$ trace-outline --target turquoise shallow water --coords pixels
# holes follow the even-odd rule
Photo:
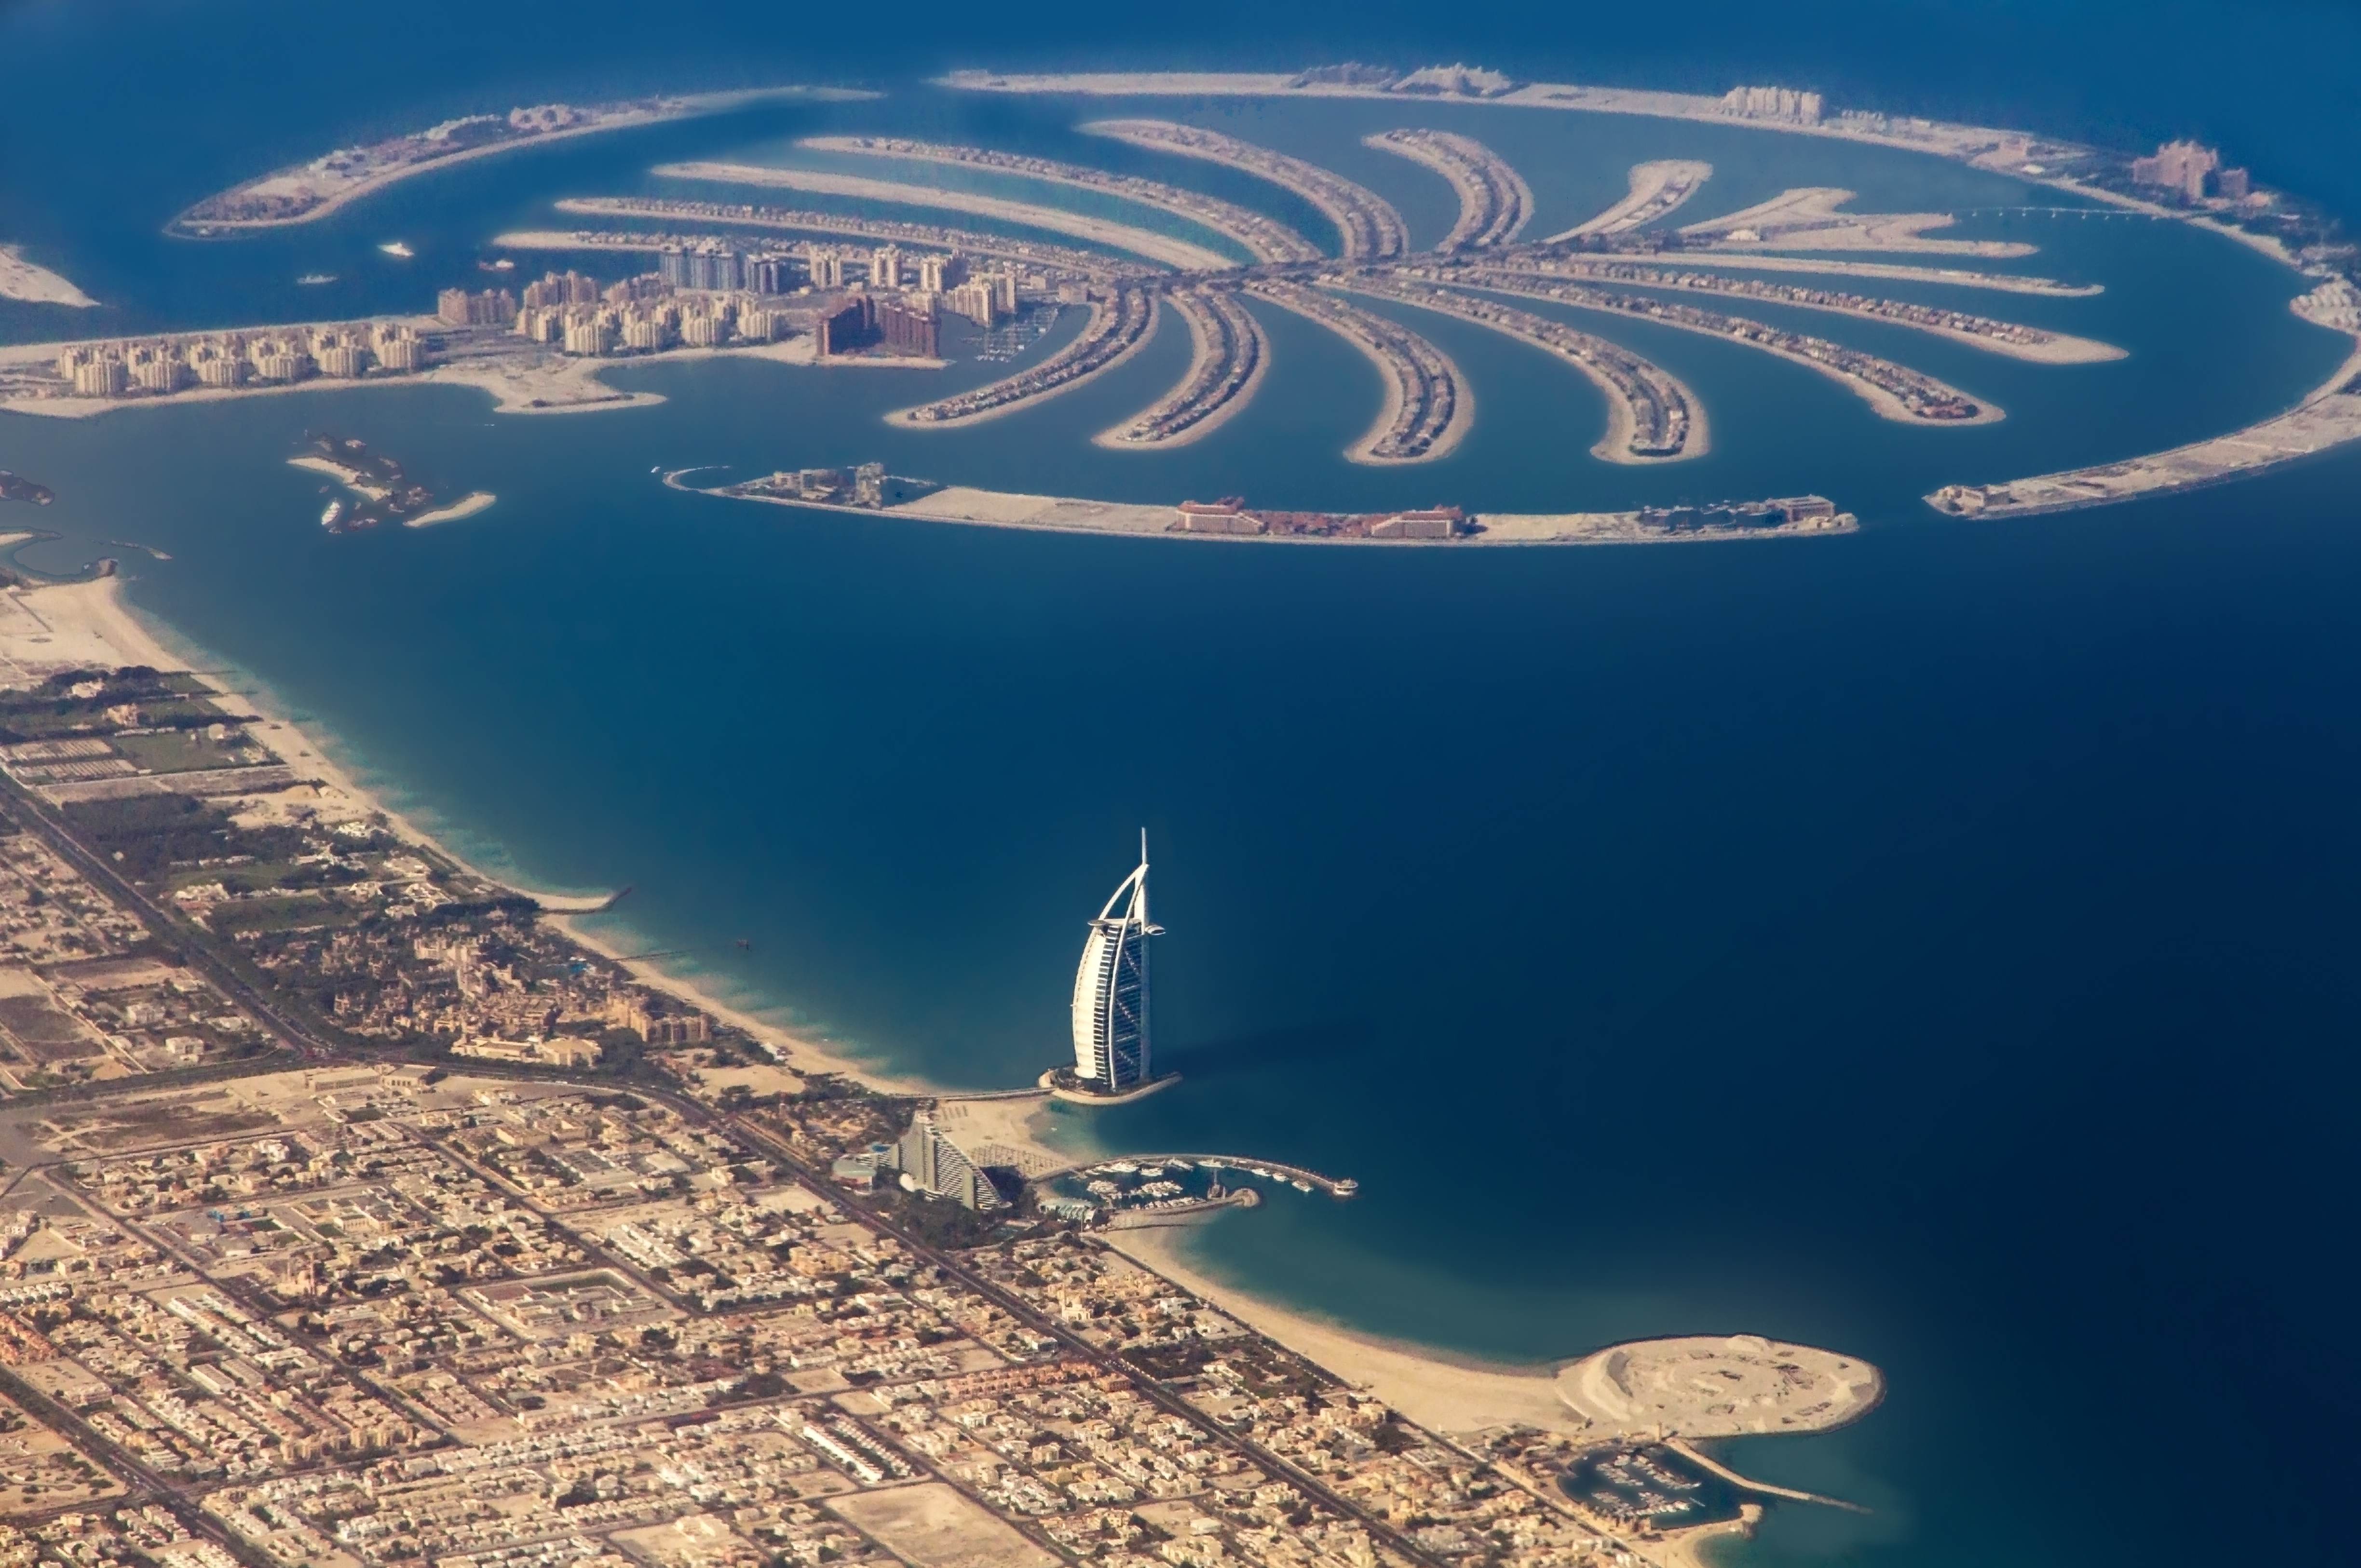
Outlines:
[[[1285,315],[1260,405],[1199,448],[1142,459],[1085,444],[1177,373],[1176,344],[1020,418],[931,438],[879,423],[922,378],[725,363],[620,372],[671,400],[635,412],[495,420],[471,392],[390,388],[67,422],[0,421],[0,462],[59,489],[36,560],[67,568],[132,538],[175,557],[134,565],[133,600],[269,687],[458,841],[549,887],[636,887],[626,918],[649,946],[719,948],[707,978],[946,1083],[1009,1083],[1058,1056],[1074,942],[1144,822],[1158,846],[1159,1038],[1188,1085],[1098,1125],[1123,1146],[1246,1148],[1361,1179],[1356,1203],[1277,1199],[1203,1237],[1213,1268],[1367,1329],[1512,1360],[1553,1359],[1634,1334],[1745,1329],[1856,1350],[1890,1371],[1888,1405],[1834,1437],[1739,1445],[1742,1468],[1873,1505],[1870,1519],[1781,1508],[1746,1556],[1761,1563],[2201,1562],[2226,1540],[2291,1552],[2318,1535],[2332,1488],[2267,1509],[2184,1481],[2180,1433],[2220,1409],[2187,1371],[2303,1345],[2353,1309],[2346,1136],[2357,694],[2351,456],[2203,496],[2062,520],[1972,528],[1933,519],[1920,492],[2190,440],[2272,411],[2326,374],[2341,345],[2285,313],[2297,280],[2244,250],[2177,229],[2027,217],[1979,223],[2043,247],[2022,269],[2108,284],[2096,300],[1971,295],[1976,306],[2125,344],[2122,365],[2043,371],[1895,333],[1845,332],[2000,400],[2013,418],[1976,432],[1898,431],[1817,377],[1693,336],[1613,330],[1691,380],[1715,412],[1715,455],[1662,473],[1595,465],[1597,395],[1536,355],[1445,322],[1430,327],[1476,384],[1481,423],[1453,459],[1405,478],[1337,459],[1378,404],[1358,356]],[[648,469],[712,462],[742,469],[870,458],[946,480],[1148,500],[1235,489],[1277,505],[1362,506],[1434,499],[1518,510],[1822,488],[1872,524],[1850,539],[1680,550],[1383,552],[1072,539],[802,513],[667,492]],[[656,159],[762,149],[821,125],[883,123],[1077,155],[1065,108],[902,95],[884,106],[785,111],[420,182],[327,226],[250,247],[173,248],[132,232],[220,180],[187,164],[133,216],[88,220],[74,268],[130,322],[252,319],[288,310],[298,271],[350,268],[346,309],[406,307],[566,190],[639,188]],[[2011,182],[1713,127],[1473,115],[1563,212],[1609,200],[1636,156],[1709,156],[1719,211],[1797,183],[1844,183],[1883,204],[2015,200]],[[314,479],[282,463],[309,428],[361,433],[434,485],[500,495],[482,518],[430,532],[324,537]],[[1378,182],[1421,226],[1442,221],[1428,175],[1357,148],[1359,106],[1235,126]],[[2234,1374],[2242,1416],[2334,1464],[2351,1445],[2301,1390]],[[368,259],[397,231],[421,250],[409,269]]]

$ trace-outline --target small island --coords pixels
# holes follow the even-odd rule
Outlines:
[[[288,460],[291,466],[330,476],[360,500],[331,499],[319,521],[332,533],[357,532],[393,520],[414,529],[472,515],[492,505],[496,498],[489,492],[476,491],[449,505],[440,504],[436,492],[408,478],[396,458],[372,451],[357,438],[320,435],[312,440],[306,452]]]

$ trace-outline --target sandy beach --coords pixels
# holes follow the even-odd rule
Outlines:
[[[1463,1434],[1512,1423],[1578,1434],[1587,1424],[1559,1400],[1554,1381],[1556,1366],[1519,1367],[1452,1357],[1405,1343],[1361,1334],[1304,1313],[1257,1299],[1212,1277],[1187,1257],[1180,1228],[1149,1228],[1109,1233],[1109,1244],[1220,1306],[1250,1326],[1353,1383],[1365,1387],[1413,1420],[1440,1431]]]
[[[60,667],[143,665],[164,671],[215,672],[219,664],[170,630],[137,614],[124,598],[125,578],[112,576],[85,582],[0,591],[0,666],[14,679],[29,683]],[[299,807],[331,824],[383,815],[389,831],[458,863],[474,874],[542,901],[554,921],[583,946],[615,959],[629,950],[579,928],[578,913],[604,905],[605,895],[584,897],[544,893],[473,863],[364,785],[311,734],[279,712],[269,700],[221,691],[217,705],[244,721],[304,782],[285,792],[251,801],[240,819],[287,821]],[[837,1047],[795,1034],[726,1000],[693,980],[669,974],[644,962],[625,966],[644,982],[742,1028],[785,1053],[798,1072],[840,1072],[884,1092],[923,1095],[941,1092],[937,1086],[891,1075]]]
[[[0,297],[23,302],[51,304],[78,308],[95,308],[98,303],[59,273],[24,259],[20,247],[0,244]]]
[[[1462,441],[1473,423],[1476,411],[1472,390],[1455,363],[1437,347],[1428,345],[1453,388],[1454,402],[1449,422],[1425,452],[1411,457],[1378,456],[1372,448],[1390,433],[1404,406],[1403,369],[1381,345],[1353,323],[1359,307],[1345,306],[1333,315],[1305,302],[1303,296],[1335,304],[1304,286],[1272,282],[1248,290],[1252,296],[1285,309],[1329,330],[1353,345],[1378,371],[1386,395],[1373,425],[1344,453],[1348,461],[1366,466],[1396,466],[1433,461],[1445,455]]]

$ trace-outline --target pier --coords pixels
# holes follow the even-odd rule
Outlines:
[[[1364,146],[1398,154],[1439,173],[1451,183],[1460,201],[1460,214],[1454,227],[1435,249],[1443,254],[1511,243],[1532,217],[1535,201],[1528,184],[1507,160],[1473,137],[1414,127],[1380,133],[1364,138]]]
[[[1180,384],[1142,413],[1095,438],[1099,444],[1126,449],[1180,446],[1207,435],[1250,402],[1268,361],[1268,346],[1260,325],[1232,291],[1184,288],[1166,293],[1166,302],[1187,323],[1194,347],[1191,363]]]
[[[1609,395],[1609,433],[1591,452],[1606,460],[1625,463],[1664,462],[1699,455],[1704,450],[1700,406],[1685,383],[1636,353],[1556,321],[1444,289],[1406,284],[1389,273],[1356,274],[1341,285],[1359,292],[1456,316],[1536,346],[1569,363]]]
[[[1374,192],[1320,166],[1215,132],[1169,121],[1137,119],[1092,122],[1080,127],[1086,132],[1106,136],[1141,148],[1202,159],[1257,176],[1286,189],[1311,203],[1337,227],[1345,260],[1383,260],[1400,257],[1409,252],[1407,228],[1397,209]]]
[[[1266,215],[1212,196],[1136,176],[1116,174],[1056,160],[970,147],[937,144],[896,138],[827,137],[809,138],[800,144],[817,150],[990,170],[1115,196],[1191,221],[1237,244],[1260,263],[1318,260],[1322,252],[1293,229]],[[1193,248],[1211,258],[1181,265],[1192,270],[1219,270],[1233,268],[1234,262]]]
[[[1456,366],[1428,340],[1401,325],[1300,282],[1267,278],[1247,286],[1255,295],[1324,326],[1356,345],[1386,378],[1389,397],[1377,422],[1346,455],[1352,461],[1382,464],[1430,461],[1444,455],[1463,438],[1472,416],[1472,405]]]
[[[1127,1154],[1081,1161],[1029,1173],[1029,1179],[1038,1182],[1100,1170],[1118,1162],[1138,1167],[1185,1163],[1198,1168],[1212,1168],[1297,1185],[1340,1199],[1356,1195],[1360,1189],[1356,1179],[1332,1178],[1310,1169],[1265,1159],[1226,1155],[1184,1153],[1180,1154]]]

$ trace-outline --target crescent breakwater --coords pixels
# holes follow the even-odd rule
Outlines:
[[[1200,159],[1254,175],[1295,193],[1318,210],[1338,229],[1344,258],[1349,260],[1385,260],[1404,255],[1410,250],[1406,225],[1393,205],[1374,192],[1318,165],[1213,131],[1173,122],[1145,118],[1091,122],[1078,128],[1141,148]]]
[[[1386,385],[1386,402],[1371,429],[1345,453],[1349,461],[1371,464],[1402,464],[1436,460],[1455,447],[1473,422],[1473,401],[1456,365],[1430,341],[1407,328],[1302,283],[1264,278],[1246,286],[1253,294],[1330,329],[1354,345],[1378,368]]]
[[[675,469],[662,476],[665,487],[698,495],[878,519],[1096,535],[1226,543],[1448,547],[1678,543],[1824,537],[1857,532],[1859,520],[1820,496],[1607,512],[1473,514],[1451,506],[1371,513],[1302,512],[1249,507],[1241,497],[1213,503],[1141,504],[939,485],[886,475],[879,464],[862,468],[787,470],[712,488],[685,482],[697,468]]]
[[[1234,266],[1229,258],[1202,247],[1148,230],[1049,206],[947,188],[880,180],[824,170],[704,161],[659,165],[653,172],[664,178],[777,188],[873,200],[989,217],[1031,228],[1070,235],[1185,270],[1220,270]]]
[[[808,138],[800,144],[814,150],[982,170],[1110,195],[1191,222],[1237,245],[1257,262],[1314,261],[1323,258],[1319,249],[1290,227],[1262,214],[1212,196],[1135,176],[1108,173],[1082,165],[973,147],[943,145],[895,138],[834,137]],[[1197,248],[1201,260],[1177,264],[1202,270],[1229,269],[1235,265],[1231,259]]]
[[[1923,498],[1931,508],[1952,517],[1997,521],[2074,510],[2230,482],[2361,439],[2361,336],[2356,336],[2356,350],[2330,380],[2285,413],[2229,433],[2161,452],[2117,462],[1994,484],[1957,484],[1943,487]]]
[[[1863,398],[1882,417],[1902,422],[1960,426],[1995,422],[2005,414],[1989,400],[1975,399],[1940,380],[1883,358],[1822,339],[1744,318],[1645,296],[1624,295],[1553,280],[1547,275],[1490,270],[1455,273],[1403,269],[1407,276],[1651,321],[1757,349],[1815,369]]]
[[[1507,160],[1476,139],[1453,133],[1420,128],[1404,128],[1365,137],[1364,145],[1404,157],[1440,174],[1451,183],[1460,202],[1460,214],[1453,228],[1434,248],[1446,254],[1467,248],[1486,248],[1510,243],[1531,220],[1535,202],[1531,187]]]
[[[310,161],[274,171],[193,203],[167,225],[166,233],[181,237],[213,238],[320,221],[363,197],[419,174],[533,146],[719,112],[768,99],[799,95],[831,100],[875,96],[857,90],[789,87],[664,98],[658,97],[579,107],[559,104],[514,108],[506,115],[473,115],[446,121],[423,131],[335,150]]]
[[[1257,391],[1269,361],[1269,346],[1262,327],[1231,291],[1206,288],[1169,290],[1164,302],[1187,323],[1192,340],[1192,359],[1180,385],[1144,411],[1093,438],[1095,444],[1123,451],[1178,447],[1203,438],[1246,407]]]
[[[1364,275],[1341,281],[1340,286],[1366,294],[1456,316],[1542,349],[1573,366],[1609,395],[1609,432],[1590,451],[1604,460],[1622,464],[1662,463],[1702,455],[1708,447],[1702,406],[1686,385],[1647,359],[1625,348],[1547,318],[1438,288],[1411,286],[1387,276]]]

